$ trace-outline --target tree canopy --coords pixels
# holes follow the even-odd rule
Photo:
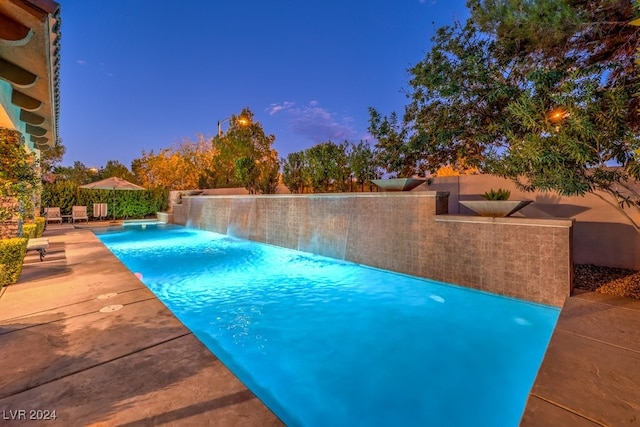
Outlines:
[[[315,145],[305,150],[291,153],[281,161],[283,183],[294,193],[303,193],[307,191],[317,193],[354,191],[356,183],[360,184],[362,191],[365,184],[380,177],[380,172],[374,151],[368,143],[361,141],[356,144],[345,141],[339,144],[330,141],[326,141]]]
[[[402,150],[417,154],[432,173],[442,166],[462,164],[514,180],[522,189],[555,191],[564,195],[580,195],[598,190],[608,193],[619,203],[640,205],[640,197],[625,183],[640,177],[638,129],[640,125],[636,94],[640,89],[634,61],[639,39],[639,28],[629,25],[636,13],[631,0],[570,1],[562,0],[468,0],[471,17],[465,22],[439,28],[424,59],[410,69],[409,101],[397,134],[403,142]],[[371,122],[379,120],[380,114],[372,109]]]
[[[266,134],[261,123],[255,120],[253,112],[247,107],[243,109],[239,115],[231,115],[229,122],[229,127],[226,133],[217,136],[212,139],[212,144],[215,155],[212,168],[207,171],[213,187],[228,187],[243,186],[251,193],[274,193],[278,182],[279,163],[277,151],[272,148],[276,136]]]
[[[157,152],[142,152],[142,156],[132,162],[132,170],[139,184],[146,188],[164,188],[174,190],[196,189],[201,187],[206,171],[210,171],[214,164],[215,151],[211,149],[211,143],[203,135],[199,135],[197,141],[186,139],[168,148],[162,149]]]

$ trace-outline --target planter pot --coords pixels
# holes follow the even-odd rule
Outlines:
[[[372,180],[373,183],[380,188],[385,191],[409,191],[426,182],[426,179],[418,178],[395,178],[391,179],[380,179]]]
[[[459,203],[481,216],[492,217],[504,217],[509,216],[533,202],[530,200],[474,200],[472,201],[459,201]]]

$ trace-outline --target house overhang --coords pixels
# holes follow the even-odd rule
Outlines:
[[[12,105],[3,108],[11,107],[18,110],[16,128],[24,129],[25,136],[40,149],[47,149],[56,145],[58,138],[58,124],[60,105],[59,97],[60,49],[60,5],[52,0],[1,0],[0,5],[0,77],[11,85],[11,95],[8,100]]]

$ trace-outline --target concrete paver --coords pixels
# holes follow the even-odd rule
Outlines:
[[[639,426],[640,420],[640,301],[589,292],[578,292],[565,302],[544,359],[531,392],[521,426]]]

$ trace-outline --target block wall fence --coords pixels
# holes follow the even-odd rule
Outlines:
[[[448,192],[422,191],[402,193],[355,193],[310,195],[220,196],[184,196],[181,204],[173,206],[172,222],[236,237],[349,261],[379,268],[555,306],[561,306],[572,291],[572,221],[555,219],[491,218],[456,215],[448,215]]]

